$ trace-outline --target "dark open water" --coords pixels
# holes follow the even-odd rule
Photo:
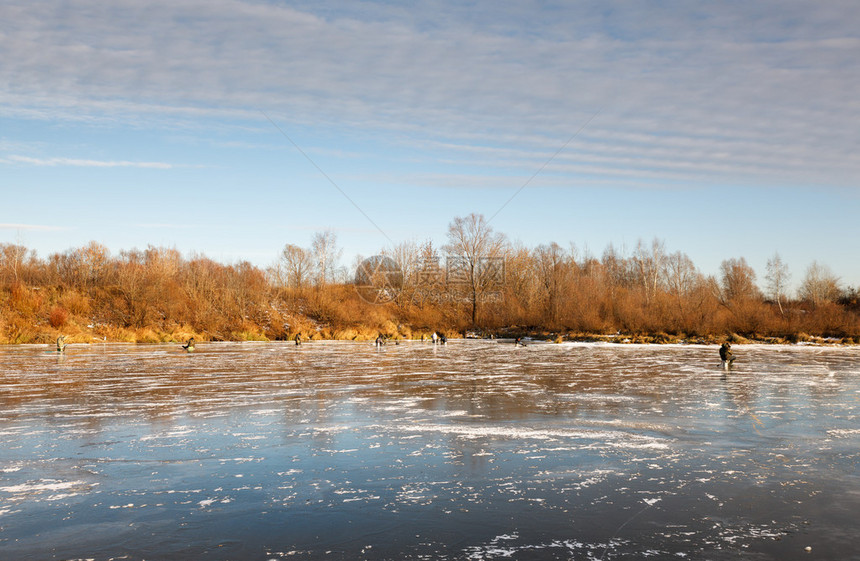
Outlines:
[[[40,346],[0,347],[0,559],[260,560],[731,559],[860,559],[860,349],[736,346],[739,359],[731,373],[719,370],[716,346],[533,345],[523,349],[497,342],[453,341],[444,348],[413,342],[376,349],[367,343],[257,344],[202,344],[190,355],[177,346],[72,345],[63,357]]]

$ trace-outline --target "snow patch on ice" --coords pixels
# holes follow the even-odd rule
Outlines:
[[[827,434],[835,438],[846,438],[860,435],[860,429],[832,429],[827,431]]]
[[[10,486],[0,487],[0,491],[11,493],[34,493],[48,491],[56,491],[69,489],[80,486],[95,486],[99,483],[89,483],[82,481],[60,481],[49,479],[44,479],[37,482],[31,482]]]
[[[385,430],[393,431],[448,434],[470,439],[491,438],[501,438],[543,440],[551,440],[567,439],[600,441],[607,445],[628,448],[641,448],[666,449],[670,446],[664,439],[620,431],[593,430],[581,429],[534,429],[497,425],[485,425],[481,426],[457,424],[448,425],[426,424],[414,424],[416,425],[375,427]]]

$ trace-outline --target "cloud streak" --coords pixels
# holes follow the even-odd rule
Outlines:
[[[5,230],[41,231],[61,231],[70,229],[64,227],[45,225],[26,224],[4,223],[0,223],[0,229]]]
[[[465,8],[454,2],[430,2],[408,9],[372,2],[354,6],[325,2],[282,4],[234,0],[118,1],[109,7],[97,0],[82,0],[69,7],[10,0],[0,46],[4,60],[0,80],[14,86],[0,93],[0,112],[29,118],[110,119],[144,122],[149,119],[255,119],[256,109],[264,109],[280,124],[346,129],[355,134],[448,146],[441,152],[468,166],[494,165],[490,159],[471,160],[477,148],[521,154],[523,170],[553,153],[599,106],[606,105],[601,114],[546,172],[590,164],[591,173],[679,180],[783,183],[789,181],[838,186],[851,184],[860,172],[860,131],[852,124],[860,120],[860,68],[857,63],[859,10],[855,2],[758,2],[753,4],[584,2],[551,4],[545,9],[480,1]],[[170,168],[162,163],[29,158],[32,165]]]
[[[16,155],[11,155],[2,160],[8,163],[26,164],[30,165],[51,167],[64,166],[78,167],[107,168],[123,167],[166,170],[176,168],[173,164],[158,162],[107,161],[81,159],[57,157],[47,158],[38,158]]]

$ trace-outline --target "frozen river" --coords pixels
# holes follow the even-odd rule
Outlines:
[[[736,346],[737,363],[730,373],[720,370],[716,346],[534,344],[521,349],[501,342],[455,341],[442,348],[416,342],[375,348],[369,343],[249,344],[201,344],[189,355],[178,346],[72,345],[63,356],[36,345],[0,348],[0,559],[295,560],[694,559],[860,559],[860,349],[769,346]]]

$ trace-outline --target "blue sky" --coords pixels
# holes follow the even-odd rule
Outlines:
[[[664,240],[667,251],[684,251],[705,274],[716,274],[722,259],[744,257],[755,269],[763,287],[766,260],[777,251],[789,266],[795,285],[813,260],[826,265],[847,285],[860,286],[860,4],[853,1],[667,2],[583,2],[429,1],[413,6],[390,2],[271,2],[260,0],[49,1],[3,0],[0,17],[0,243],[22,243],[43,257],[97,240],[113,252],[150,245],[175,247],[187,255],[197,252],[226,263],[244,260],[267,267],[286,243],[308,246],[315,231],[335,230],[348,267],[356,255],[370,256],[395,242],[432,240],[441,246],[451,219],[474,212],[493,218],[492,227],[529,247],[553,241],[599,257],[609,244],[632,251],[638,241]]]

